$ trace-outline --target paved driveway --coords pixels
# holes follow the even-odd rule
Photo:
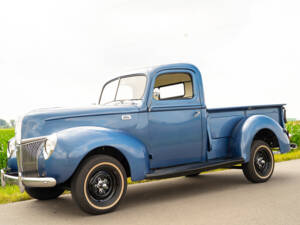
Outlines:
[[[182,177],[129,186],[126,198],[119,208],[113,213],[97,216],[90,216],[80,211],[73,202],[69,194],[58,199],[44,202],[36,200],[0,205],[0,211],[1,225],[8,225],[12,224],[21,225],[68,225],[115,225],[119,224],[126,225],[151,224],[174,225],[178,224],[187,225],[200,224],[211,225],[215,224],[222,225],[250,225],[300,225],[300,159],[276,164],[274,175],[269,182],[262,184],[251,184],[246,181],[240,170],[230,170],[202,175],[195,178],[186,178]]]

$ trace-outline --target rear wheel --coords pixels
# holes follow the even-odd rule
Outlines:
[[[263,141],[257,140],[255,140],[252,145],[250,159],[251,160],[247,163],[243,164],[243,172],[246,178],[250,181],[254,183],[260,183],[265,182],[269,179],[270,179],[273,173],[274,169],[274,158],[273,153],[268,144]]]
[[[28,194],[33,198],[40,200],[47,200],[54,199],[61,195],[64,191],[64,188],[60,187],[46,188],[26,187],[25,189]]]
[[[127,189],[127,178],[126,173],[124,168],[120,162],[114,158],[106,155],[98,155],[89,158],[85,161],[79,169],[74,176],[72,180],[71,187],[72,196],[75,201],[82,210],[88,213],[93,214],[101,214],[109,212],[115,209],[119,205],[125,194]]]

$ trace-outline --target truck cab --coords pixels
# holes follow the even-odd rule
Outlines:
[[[99,103],[94,106],[78,108],[45,109],[32,111],[21,117],[16,126],[16,135],[9,145],[8,154],[8,167],[0,172],[2,184],[17,183],[22,191],[26,190],[32,197],[43,200],[57,198],[66,188],[71,190],[73,198],[80,208],[89,213],[99,214],[113,211],[125,196],[128,176],[134,181],[146,179],[156,179],[179,176],[196,176],[203,171],[219,168],[240,168],[248,180],[255,183],[266,182],[272,175],[274,168],[273,150],[282,153],[290,151],[290,145],[285,126],[285,109],[283,104],[273,105],[249,106],[213,109],[206,109],[201,73],[195,65],[180,63],[153,67],[120,76],[106,83],[101,92]]]

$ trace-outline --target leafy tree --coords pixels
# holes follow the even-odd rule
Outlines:
[[[0,120],[0,128],[9,128],[9,125],[5,120],[1,119]]]
[[[12,128],[15,128],[15,120],[10,120],[10,124]]]

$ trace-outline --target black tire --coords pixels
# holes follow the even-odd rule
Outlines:
[[[124,197],[127,189],[127,178],[125,170],[121,163],[113,157],[105,155],[95,155],[97,156],[92,156],[85,160],[77,171],[72,179],[71,185],[71,189],[72,197],[79,207],[84,211],[91,214],[101,214],[113,211],[116,207],[117,208]]]
[[[274,158],[273,153],[271,149],[268,144],[263,141],[259,140],[255,140],[252,145],[251,150],[250,161],[247,163],[243,164],[243,172],[245,176],[250,182],[257,183],[261,183],[265,182],[270,179],[273,173],[274,169]]]
[[[185,176],[187,177],[196,177],[200,175],[200,173],[195,173],[191,174]]]
[[[54,199],[61,195],[64,191],[64,188],[60,187],[46,188],[26,187],[25,188],[26,192],[33,198],[40,200],[47,200]]]

